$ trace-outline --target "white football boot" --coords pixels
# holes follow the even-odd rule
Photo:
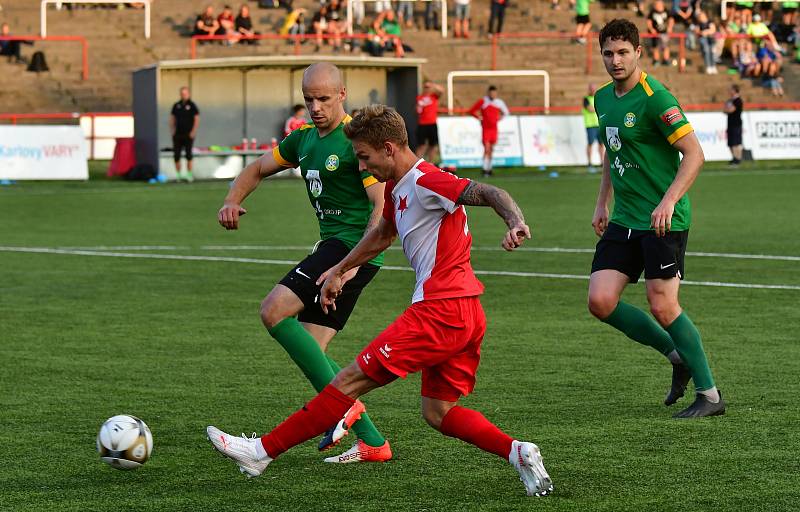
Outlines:
[[[220,430],[213,426],[207,426],[207,437],[217,451],[235,462],[239,467],[240,471],[250,478],[259,476],[273,459],[269,457],[262,460],[258,458],[255,443],[261,442],[259,438],[254,434],[249,438],[243,434],[239,437],[232,436]]]
[[[552,481],[544,467],[540,451],[537,445],[529,442],[522,442],[514,440],[512,446],[509,456],[509,461],[516,468],[520,475],[520,479],[526,487],[527,496],[546,496],[552,493],[553,489]]]

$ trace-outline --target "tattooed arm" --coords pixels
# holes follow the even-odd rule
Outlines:
[[[473,206],[490,206],[505,222],[509,228],[503,240],[502,245],[505,250],[510,251],[521,246],[524,240],[531,238],[530,229],[525,223],[523,213],[513,199],[505,190],[483,183],[472,181],[463,191],[457,200],[457,204]]]

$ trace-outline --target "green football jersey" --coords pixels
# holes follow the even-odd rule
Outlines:
[[[598,89],[595,95],[595,107],[600,124],[600,130],[610,163],[610,172],[615,198],[614,209],[610,221],[630,229],[651,230],[651,215],[674,180],[680,163],[679,151],[671,145],[693,130],[675,97],[659,82],[642,71],[639,83],[622,97],[617,98],[612,81]],[[676,231],[687,230],[691,222],[689,195],[685,195],[676,203],[670,229]]]
[[[370,173],[358,171],[358,162],[350,141],[343,132],[343,125],[350,120],[349,115],[338,127],[324,137],[320,137],[318,130],[313,124],[307,124],[289,134],[273,151],[273,156],[278,163],[286,167],[300,167],[302,176],[306,182],[308,198],[318,218],[321,239],[336,238],[352,249],[362,238],[372,212],[372,205],[364,189],[378,182]],[[376,265],[383,264],[383,253],[370,262]]]

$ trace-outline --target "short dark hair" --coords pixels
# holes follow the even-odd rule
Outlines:
[[[293,113],[296,114],[301,111],[306,109],[306,107],[304,105],[300,104],[295,104],[292,108]]]
[[[497,89],[497,87],[493,85],[490,85],[487,90],[490,91],[496,91]]]
[[[733,84],[732,83],[731,88],[735,93],[739,93],[740,92],[740,88],[738,84]]]
[[[613,19],[602,28],[599,34],[599,43],[602,51],[603,44],[609,39],[627,41],[633,45],[634,49],[640,46],[639,31],[635,24],[625,19]]]

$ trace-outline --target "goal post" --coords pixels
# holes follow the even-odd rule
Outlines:
[[[447,80],[447,107],[449,115],[453,114],[454,81],[456,78],[469,77],[486,77],[509,76],[517,77],[522,76],[539,76],[543,78],[544,84],[544,110],[545,114],[549,113],[550,103],[550,77],[548,72],[543,70],[484,70],[480,71],[477,70],[473,71],[453,71],[448,73]]]

